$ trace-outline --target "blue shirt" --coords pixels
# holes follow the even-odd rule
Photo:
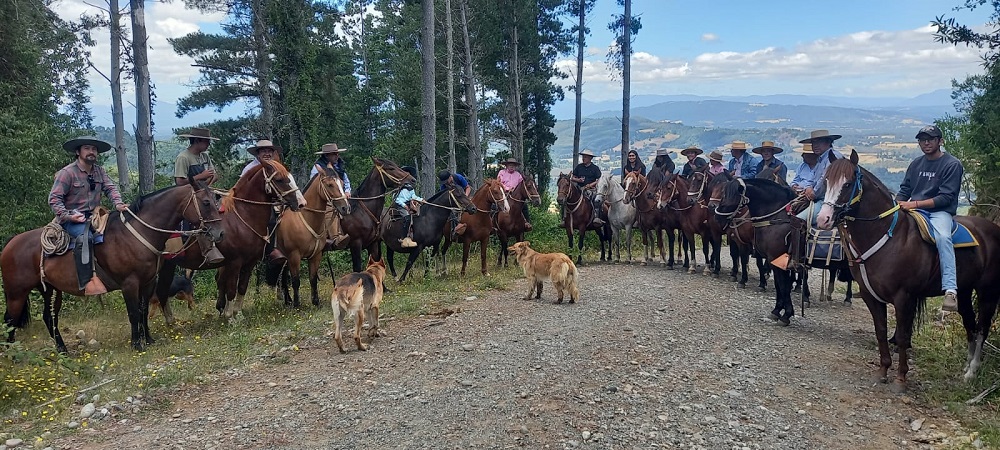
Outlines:
[[[752,154],[745,152],[741,157],[741,165],[740,178],[750,179],[756,177],[758,160]],[[729,161],[728,170],[735,174],[736,164],[737,160],[734,158]]]
[[[423,199],[416,194],[414,190],[405,188],[401,189],[395,200],[396,204],[405,208],[408,202],[414,200],[423,201]]]
[[[792,181],[792,185],[796,186],[800,189],[806,189],[814,186],[813,176],[814,178],[814,168],[810,167],[807,163],[803,162],[796,171],[796,175]]]
[[[813,189],[815,196],[817,202],[822,202],[825,194],[826,184],[823,180],[825,176],[825,172],[830,163],[829,159],[831,151],[837,160],[845,157],[842,154],[831,147],[831,148],[819,156],[818,161],[813,170],[814,171],[813,182]]]
[[[344,193],[349,194],[351,193],[351,184],[344,167],[344,163],[342,159],[338,159],[337,165],[331,166],[328,163],[326,164],[327,168],[334,168],[339,175],[343,183]],[[320,161],[318,161],[314,165],[310,173],[310,179],[314,177],[319,173]]]
[[[456,173],[452,175],[455,185],[459,187],[464,191],[465,188],[469,186],[467,179],[463,175]],[[445,190],[447,185],[444,183],[442,183],[440,189],[441,190]]]

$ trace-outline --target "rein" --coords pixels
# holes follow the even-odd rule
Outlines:
[[[458,206],[454,207],[439,205],[432,203],[428,202],[424,202],[423,205],[431,206],[439,208],[458,212],[459,211],[464,211],[464,208]],[[449,189],[448,193],[454,205],[460,205],[460,203],[454,194],[454,189]]]

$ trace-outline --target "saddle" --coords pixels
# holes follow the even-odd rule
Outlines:
[[[44,257],[40,268],[42,281],[45,279],[44,271],[45,261],[49,257],[62,255],[73,249],[73,257],[78,279],[78,289],[88,295],[96,295],[106,293],[108,288],[98,275],[99,266],[95,262],[94,245],[103,243],[103,232],[107,224],[108,210],[102,207],[93,212],[88,226],[84,230],[82,234],[74,238],[54,220],[44,227],[40,238],[42,251]]]
[[[921,236],[924,241],[933,245],[937,243],[934,235],[935,231],[930,222],[929,212],[924,210],[910,210],[909,213],[916,221]],[[965,226],[953,220],[952,221],[952,233],[953,247],[958,248],[975,247],[979,245],[978,241]]]
[[[828,266],[831,261],[840,261],[844,260],[842,242],[839,229],[823,230],[815,228],[809,228],[807,232],[806,241],[806,251],[803,259],[805,264],[812,265],[814,261],[821,261]]]

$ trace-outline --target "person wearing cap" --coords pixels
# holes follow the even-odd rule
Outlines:
[[[737,178],[754,178],[757,172],[757,162],[756,158],[746,152],[747,148],[746,143],[741,141],[733,141],[730,148],[732,158],[729,162],[728,169],[731,175]]]
[[[818,160],[818,156],[812,150],[812,145],[808,143],[803,145],[802,149],[795,152],[801,152],[803,161],[796,170],[796,173],[790,186],[798,195],[806,189],[813,186],[813,179],[814,169]]]
[[[623,169],[623,180],[625,175],[635,172],[644,176],[646,175],[646,167],[639,157],[637,151],[631,148],[627,154],[626,164]]]
[[[605,223],[597,217],[597,213],[600,209],[600,205],[596,203],[596,197],[595,192],[596,186],[602,174],[600,168],[591,162],[595,155],[591,150],[585,149],[579,153],[582,161],[574,169],[571,176],[571,181],[575,182],[582,190],[585,197],[593,203],[593,210],[591,222],[596,226],[601,226]]]
[[[340,148],[334,143],[327,143],[322,146],[320,151],[315,153],[318,157],[310,172],[310,179],[318,174],[322,170],[326,173],[335,172],[341,180],[346,198],[351,198],[351,184],[346,169],[345,162],[340,156],[340,152],[347,152],[346,148]],[[340,214],[335,212],[333,204],[328,204],[325,221],[330,224],[327,233],[327,239],[324,251],[328,251],[344,249],[349,241],[349,236],[342,231]]]
[[[454,185],[462,188],[466,196],[471,196],[471,186],[463,175],[459,173],[452,173],[448,170],[439,171],[439,180],[441,183],[440,190],[446,190],[449,186]]]
[[[280,155],[282,150],[269,140],[258,140],[255,145],[248,148],[247,152],[254,156],[254,159],[247,163],[240,174],[241,178],[254,168],[261,165],[262,161],[272,161],[281,162]],[[272,208],[272,214],[267,226],[267,231],[266,236],[272,236],[272,238],[266,241],[265,252],[267,252],[268,262],[272,264],[282,264],[286,259],[285,255],[278,249],[274,246],[273,239],[274,234],[273,231],[277,224],[277,219],[278,211]],[[294,181],[294,177],[289,176],[289,184],[295,191],[298,202],[300,208],[306,205],[304,197]]]
[[[681,171],[681,176],[688,178],[696,171],[703,170],[708,165],[707,161],[699,156],[703,153],[703,150],[695,146],[691,146],[681,151],[681,155],[685,156],[688,159]]]
[[[502,185],[504,190],[508,193],[516,189],[519,184],[523,182],[523,175],[519,170],[520,164],[517,159],[510,157],[502,162],[505,168],[498,173],[497,178],[498,182]],[[525,229],[530,232],[532,228],[530,222],[530,216],[527,202],[522,202],[522,213],[525,219]]]
[[[411,215],[419,215],[420,204],[425,200],[415,193],[415,188],[412,182],[406,181],[401,187],[394,201],[394,205],[403,217],[407,230],[407,235],[399,240],[402,247],[416,247],[417,243],[413,239],[413,221]],[[410,166],[401,167],[416,179],[417,175],[416,169]]]
[[[723,154],[717,150],[713,150],[709,155],[709,166],[707,170],[709,174],[716,175],[725,172],[726,168],[723,164]]]
[[[765,168],[769,168],[776,177],[786,182],[787,178],[787,166],[780,160],[774,157],[775,154],[782,153],[783,149],[775,146],[774,141],[763,141],[760,147],[753,148],[752,152],[762,156],[762,160],[758,162],[755,168],[755,173],[759,175]]]
[[[942,280],[942,289],[945,293],[942,311],[957,311],[957,282],[955,257],[952,236],[953,217],[957,212],[964,167],[958,158],[941,150],[942,138],[941,130],[937,126],[929,125],[920,129],[916,136],[920,148],[923,154],[910,163],[896,197],[900,207],[905,210],[921,209],[929,212],[931,225],[933,225],[940,263]]]
[[[85,136],[70,140],[63,144],[63,149],[68,153],[75,156],[75,160],[55,173],[53,186],[49,193],[48,202],[58,222],[75,242],[74,259],[77,268],[79,287],[89,295],[103,293],[108,290],[94,273],[92,260],[89,256],[89,246],[92,235],[94,244],[103,243],[103,237],[98,234],[90,235],[89,231],[91,214],[101,203],[102,193],[107,195],[117,211],[123,211],[128,208],[116,186],[102,167],[97,162],[98,154],[111,150],[111,145],[93,136]]]
[[[810,138],[799,141],[800,144],[811,144],[813,153],[817,155],[817,162],[814,168],[811,186],[804,189],[801,195],[811,202],[816,203],[822,202],[825,194],[826,184],[823,180],[825,176],[825,172],[830,163],[831,154],[836,160],[844,157],[841,153],[833,148],[833,142],[843,136],[830,134],[828,130],[815,130],[810,133]],[[797,217],[808,221],[809,226],[815,226],[820,209],[819,205],[812,205],[799,213]]]
[[[220,178],[216,173],[214,164],[207,151],[212,142],[220,139],[211,136],[211,130],[204,128],[192,128],[188,133],[178,135],[178,137],[189,139],[189,145],[186,150],[180,152],[175,159],[174,179],[177,185],[183,185],[191,183],[187,178],[189,171],[194,171],[194,180],[203,181],[210,186]]]

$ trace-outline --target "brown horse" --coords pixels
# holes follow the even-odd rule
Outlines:
[[[489,238],[492,233],[495,210],[499,213],[509,211],[511,207],[501,184],[496,179],[486,179],[481,187],[473,194],[472,202],[480,214],[463,214],[460,223],[467,225],[464,233],[455,237],[455,241],[462,242],[463,246],[463,251],[461,275],[465,276],[469,255],[471,242],[479,242],[481,254],[481,273],[485,276],[489,275],[487,268],[487,254]],[[445,233],[445,240],[440,256],[444,260],[452,241],[451,233]]]
[[[669,216],[657,207],[656,188],[651,185],[646,177],[635,172],[631,172],[625,176],[623,181],[625,193],[623,202],[634,202],[644,249],[644,258],[640,265],[648,265],[654,255],[650,233],[654,233],[661,260],[660,264],[672,270],[675,264],[674,253],[675,235],[674,230],[678,229],[679,225],[673,215]],[[663,233],[666,229],[669,243],[669,260],[663,246]]]
[[[557,203],[564,208],[563,224],[568,238],[568,248],[571,253],[573,249],[574,234],[578,235],[576,264],[581,265],[584,248],[586,231],[593,230],[597,233],[601,247],[601,261],[605,261],[605,242],[608,242],[607,260],[611,260],[610,239],[606,237],[604,225],[596,226],[592,223],[593,211],[594,207],[591,201],[585,197],[584,192],[578,184],[572,181],[570,174],[560,173],[557,182]]]
[[[192,269],[206,269],[217,268],[216,281],[218,292],[216,308],[225,319],[230,319],[241,310],[253,268],[263,258],[266,241],[272,237],[267,235],[267,226],[274,206],[283,203],[294,210],[298,209],[297,190],[290,187],[290,174],[284,166],[274,161],[263,161],[261,165],[255,167],[242,176],[222,200],[224,213],[221,224],[228,238],[217,246],[224,257],[224,261],[213,265],[206,264],[199,245],[196,241],[181,255],[164,263],[156,286],[157,299],[166,299],[176,266]],[[160,301],[167,324],[174,323],[169,301]]]
[[[709,209],[716,214],[716,221],[724,227],[733,265],[729,281],[736,282],[739,288],[745,288],[749,277],[748,266],[750,257],[754,256],[759,275],[759,290],[766,291],[767,280],[771,271],[770,266],[756,251],[754,247],[754,227],[750,219],[749,208],[744,204],[730,214],[720,214],[718,209],[726,184],[733,179],[726,171],[715,176],[718,181],[710,190]]]
[[[508,263],[508,242],[510,237],[514,238],[514,242],[524,241],[524,234],[527,230],[526,225],[527,221],[524,215],[522,207],[528,202],[535,206],[541,205],[541,199],[535,181],[529,177],[523,177],[522,182],[514,189],[505,193],[512,209],[503,213],[498,213],[496,217],[497,227],[497,236],[500,244],[497,263],[498,266],[507,267]]]
[[[207,233],[210,239],[217,242],[222,240],[223,233],[219,227],[220,217],[213,193],[199,182],[194,185],[174,186],[141,197],[125,211],[111,213],[104,234],[104,243],[93,246],[98,274],[109,290],[122,290],[131,327],[131,346],[140,351],[155,341],[150,336],[148,322],[148,304],[166,240],[174,233],[194,234]],[[79,296],[85,295],[79,288],[75,261],[72,252],[57,256],[43,257],[41,246],[42,229],[36,229],[13,236],[0,255],[0,267],[6,301],[5,324],[12,327],[8,337],[8,342],[13,342],[15,337],[13,327],[23,328],[27,323],[29,316],[28,294],[34,289],[41,291],[44,301],[43,319],[50,335],[55,340],[57,350],[62,353],[68,351],[59,330],[58,318],[62,303],[62,291]],[[177,230],[182,219],[204,228],[197,231],[183,232]],[[51,298],[54,292],[56,296],[54,305]]]
[[[294,297],[289,294],[288,277],[281,277],[281,290],[286,306],[300,307],[300,272],[302,259],[308,260],[312,304],[319,307],[318,275],[329,225],[325,220],[327,206],[333,204],[340,215],[348,215],[351,209],[343,189],[342,179],[331,169],[327,169],[327,173],[319,173],[308,182],[303,193],[306,203],[309,207],[302,208],[298,211],[286,210],[282,212],[276,232],[276,245],[287,257],[287,264]]]
[[[695,241],[695,236],[700,235],[705,243],[711,246],[712,253],[709,257],[707,246],[704,250],[706,263],[703,273],[707,275],[712,274],[718,275],[721,246],[722,229],[719,223],[712,218],[706,204],[691,201],[690,190],[690,185],[686,179],[676,174],[669,174],[661,185],[657,206],[666,210],[668,215],[674,215],[677,219],[687,241],[687,248],[691,253],[691,263],[688,269],[688,273],[695,273],[697,269],[697,257]]]
[[[342,216],[341,225],[344,232],[349,236],[348,247],[351,253],[353,272],[360,272],[364,270],[361,254],[362,249],[367,250],[370,259],[381,260],[380,220],[385,204],[385,198],[390,191],[394,191],[408,181],[415,181],[411,175],[392,161],[372,156],[373,166],[370,172],[357,189],[353,190],[352,196],[349,200],[350,213]]]
[[[896,318],[895,336],[899,355],[899,365],[892,389],[897,392],[905,391],[908,368],[908,355],[915,318],[924,312],[926,297],[941,295],[941,278],[936,247],[922,240],[915,220],[908,214],[900,212],[893,193],[868,171],[858,166],[858,154],[852,150],[851,158],[832,161],[823,179],[828,188],[817,222],[822,227],[838,226],[848,245],[851,258],[856,260],[850,269],[862,288],[861,294],[873,318],[880,357],[879,380],[885,382],[892,359],[887,340],[887,303],[894,306]],[[958,288],[958,310],[967,333],[968,353],[964,377],[967,382],[974,377],[981,364],[982,352],[994,318],[1000,293],[1000,227],[981,217],[956,216],[954,220],[966,226],[979,243],[977,247],[955,248]],[[974,291],[978,299],[978,321],[972,298]]]

